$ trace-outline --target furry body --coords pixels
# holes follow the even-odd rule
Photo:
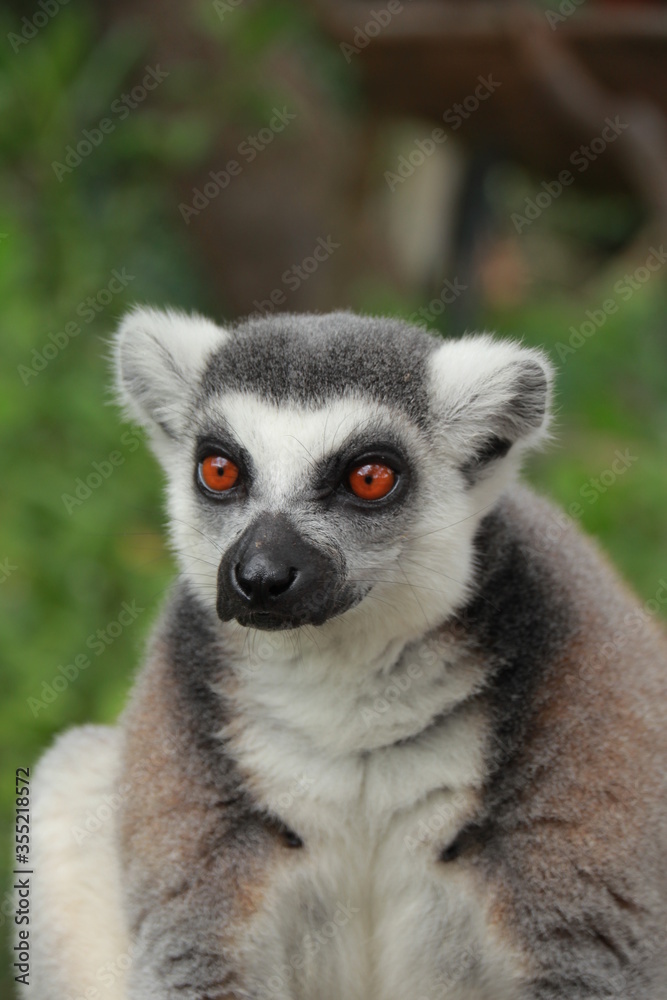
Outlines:
[[[122,929],[109,936],[109,950],[131,947],[131,964],[108,1000],[260,1000],[403,1000],[662,1000],[666,997],[667,841],[664,635],[575,526],[563,528],[552,507],[512,483],[521,451],[545,426],[547,368],[536,354],[485,339],[442,346],[410,328],[343,315],[257,321],[229,334],[201,322],[201,355],[186,362],[179,322],[194,336],[193,321],[142,313],[134,321],[136,338],[120,357],[121,381],[168,472],[172,534],[182,568],[117,737],[100,730],[109,779],[127,789],[112,825],[115,860],[122,871]],[[219,620],[220,560],[236,537],[268,512],[281,512],[315,545],[333,547],[347,609],[316,626],[269,632]],[[377,441],[406,456],[401,489],[392,505],[372,511],[350,506],[348,497],[311,491],[338,452],[355,451]],[[190,485],[194,439],[214,436],[248,465],[249,492],[225,505],[203,503]],[[70,964],[70,991],[94,980],[95,970]],[[58,746],[43,763],[42,787],[58,761]],[[64,1000],[63,988],[43,986],[42,1000]],[[101,891],[98,906],[118,914],[118,903]],[[143,358],[172,358],[152,373]],[[73,734],[60,744],[62,762],[72,750]]]

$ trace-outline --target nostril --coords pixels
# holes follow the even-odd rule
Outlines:
[[[276,597],[287,591],[292,585],[296,579],[299,570],[292,567],[288,569],[287,574],[280,577],[271,579],[268,585],[268,594],[272,597]]]
[[[295,581],[299,573],[298,568],[272,565],[264,560],[251,560],[246,565],[241,562],[236,563],[233,568],[234,583],[239,593],[253,603],[263,603],[269,600],[275,600],[285,593]]]

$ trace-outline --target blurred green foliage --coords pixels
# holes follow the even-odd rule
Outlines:
[[[112,722],[121,711],[146,635],[174,571],[164,544],[160,473],[144,448],[109,406],[105,338],[128,303],[138,300],[210,311],[212,304],[187,252],[167,179],[169,168],[198,160],[210,141],[216,120],[199,100],[198,68],[186,66],[162,84],[174,107],[168,117],[149,107],[119,123],[113,135],[59,181],[50,165],[83,130],[104,116],[141,60],[145,40],[135,31],[113,32],[100,41],[84,9],[64,8],[40,37],[17,53],[0,46],[0,180],[5,197],[0,212],[0,299],[2,303],[3,365],[0,374],[0,445],[4,478],[0,511],[0,568],[2,668],[0,806],[4,832],[10,830],[15,768],[32,764],[58,731],[77,722]],[[559,384],[560,442],[532,465],[532,480],[566,506],[581,501],[583,528],[598,536],[645,600],[652,597],[667,573],[664,506],[667,493],[667,340],[664,335],[665,285],[657,279],[635,294],[563,363]],[[311,57],[326,67],[331,51],[319,42],[300,5],[266,3],[253,18],[239,11],[234,92],[220,94],[212,81],[210,101],[233,117],[235,108],[256,107],[261,119],[266,103],[251,71],[253,56],[285,33],[309,32]],[[587,301],[537,295],[526,305],[487,315],[487,326],[545,346],[555,352],[611,291],[602,287]],[[89,636],[116,620],[124,600],[145,611],[97,656],[88,643]],[[608,469],[619,447],[638,456],[627,472],[591,502],[590,481]],[[397,299],[389,288],[360,292],[357,308],[410,314],[415,305]],[[0,932],[12,925],[7,892],[9,850],[1,852]],[[60,692],[62,671],[78,654],[87,653],[92,663]],[[328,78],[344,107],[350,91],[332,66]],[[86,496],[80,482],[101,468],[109,474]],[[125,275],[126,288],[107,294],[114,271]],[[211,20],[208,7],[201,24],[224,35],[228,26]],[[0,974],[1,994],[10,993],[12,973]],[[16,26],[6,17],[0,26],[4,36]]]
[[[48,34],[14,54],[7,45],[0,46],[0,180],[5,197],[0,212],[0,300],[2,304],[3,365],[0,374],[0,451],[4,463],[0,529],[0,558],[11,571],[2,584],[0,627],[3,696],[0,706],[0,805],[4,831],[9,829],[15,768],[31,764],[56,732],[76,721],[112,721],[120,710],[150,622],[170,580],[171,566],[162,539],[159,473],[110,407],[105,339],[129,302],[171,300],[185,307],[207,306],[206,297],[170,220],[175,214],[159,166],[198,154],[202,144],[202,124],[186,117],[161,121],[149,111],[118,123],[117,131],[59,182],[51,166],[90,123],[104,117],[143,48],[136,33],[96,40],[85,15],[65,7],[48,27]],[[135,600],[146,612],[98,657],[87,645],[88,636],[117,619],[123,601]],[[109,477],[80,504],[66,508],[62,494],[75,495],[78,478],[86,479],[114,451],[122,458]],[[80,653],[88,653],[92,663],[46,707],[50,692],[63,685],[62,671]],[[11,928],[7,891],[9,847],[1,855],[0,934]],[[0,994],[10,996],[12,977],[3,960]],[[5,19],[3,37],[15,26]]]

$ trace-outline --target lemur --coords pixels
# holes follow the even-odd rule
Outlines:
[[[127,709],[116,727],[87,726],[62,735],[38,766],[34,790],[33,984],[37,1000],[662,1000],[667,997],[666,635],[573,522],[516,481],[522,456],[548,434],[552,370],[544,352],[482,334],[444,341],[402,321],[349,314],[259,316],[224,329],[199,316],[137,308],[123,319],[114,344],[118,391],[131,416],[145,428],[166,476],[170,537],[181,572],[156,628]],[[104,818],[84,840],[71,835],[92,815]]]

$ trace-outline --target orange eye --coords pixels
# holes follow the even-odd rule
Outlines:
[[[199,463],[199,472],[202,483],[211,491],[220,492],[226,491],[235,485],[239,477],[239,468],[234,462],[220,455],[210,455]]]
[[[387,496],[394,486],[396,481],[396,473],[388,466],[378,463],[367,463],[354,468],[349,475],[348,480],[352,492],[359,497],[366,500],[378,500]]]

